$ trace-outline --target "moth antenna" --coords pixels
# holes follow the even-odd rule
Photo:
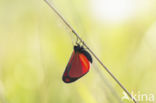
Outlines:
[[[76,36],[76,45],[79,45],[79,43],[78,40],[79,40]]]

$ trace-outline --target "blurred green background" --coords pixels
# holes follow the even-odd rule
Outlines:
[[[94,62],[88,74],[76,82],[69,84],[65,84],[62,80],[62,75],[67,64],[73,49],[72,41],[75,42],[75,38],[72,34],[59,18],[54,13],[43,0],[0,0],[0,103],[117,103],[121,102],[131,103],[132,101],[125,100],[120,102],[123,90],[120,88],[97,62],[93,57]],[[88,45],[111,71],[130,92],[134,91],[137,95],[146,94],[153,94],[155,97],[156,91],[156,16],[156,0],[52,0],[54,1],[49,0],[61,13],[74,28]],[[140,103],[150,103],[144,100]],[[99,72],[96,72],[98,68]]]

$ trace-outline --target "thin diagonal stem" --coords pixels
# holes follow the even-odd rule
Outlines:
[[[102,62],[95,54],[87,45],[76,32],[69,24],[59,12],[46,0],[44,0],[49,6],[60,18],[67,26],[72,32],[84,45],[88,50],[95,58],[107,72],[117,83],[127,94],[134,102],[134,103],[138,103],[136,101],[128,91],[119,81],[112,73]]]

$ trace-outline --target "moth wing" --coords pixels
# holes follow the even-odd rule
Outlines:
[[[82,53],[77,52],[75,53],[74,51],[68,63],[64,73],[63,76],[63,81],[66,83],[74,82],[75,81],[86,74],[89,70],[90,66],[90,63],[86,56]]]
[[[78,79],[77,78],[73,78],[69,77],[68,72],[69,74],[69,70],[70,70],[75,57],[75,52],[73,52],[71,57],[67,65],[63,75],[63,78],[62,78],[65,83],[69,83],[74,81]]]
[[[90,63],[85,55],[81,53],[77,53],[77,55],[75,57],[73,62],[69,71],[69,75],[68,73],[69,77],[74,78],[79,78],[86,74],[89,70],[90,66]]]

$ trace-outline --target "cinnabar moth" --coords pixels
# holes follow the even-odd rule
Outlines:
[[[90,67],[90,63],[92,63],[92,58],[90,54],[82,47],[84,46],[80,46],[79,44],[75,46],[74,45],[74,50],[68,63],[64,72],[63,77],[64,78],[62,78],[65,83],[69,83],[73,82],[77,80],[83,76],[89,71]]]

